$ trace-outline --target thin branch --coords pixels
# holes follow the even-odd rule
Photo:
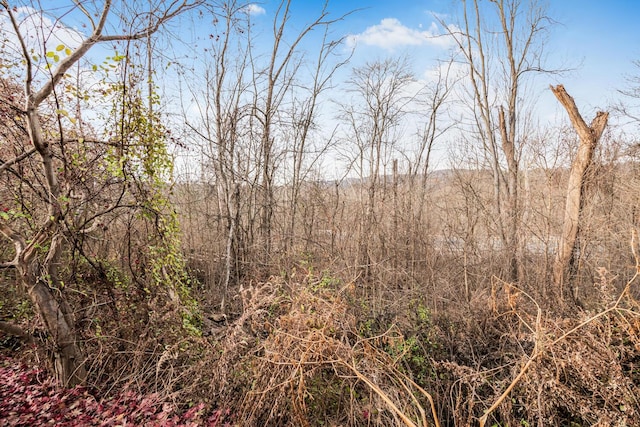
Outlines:
[[[172,5],[167,8],[164,13],[151,24],[143,29],[132,34],[108,35],[100,35],[97,41],[102,42],[137,40],[147,38],[159,30],[160,27],[166,22],[183,12],[187,10],[195,7],[202,3],[202,0],[198,0],[194,2],[190,3],[186,0],[185,0],[172,11],[171,10],[178,1],[174,1]]]
[[[104,6],[98,23],[90,37],[86,39],[68,56],[61,60],[58,66],[50,78],[36,94],[27,93],[33,106],[37,106],[45,100],[50,95],[54,88],[64,75],[76,62],[80,60],[91,47],[102,40],[100,36],[106,23],[109,12],[111,6],[112,0],[105,0]],[[24,55],[29,65],[30,64],[28,52],[24,51]]]
[[[2,0],[0,3],[5,9],[7,12],[14,30],[19,42],[26,65],[26,78],[25,83],[26,93],[29,94],[31,93],[31,87],[33,80],[33,67],[30,55],[25,41],[23,36],[19,29],[19,25],[13,13],[13,10],[10,8],[7,0]]]
[[[35,147],[31,147],[30,149],[18,156],[12,159],[5,162],[4,163],[1,159],[0,162],[0,172],[1,172],[13,165],[21,161],[30,156],[36,152],[36,148]]]
[[[89,20],[91,22],[92,28],[95,32],[96,26],[96,24],[91,13],[89,13],[80,0],[74,0],[74,2],[78,8],[82,11]]]
[[[2,221],[0,224],[0,233],[13,242],[15,249],[16,254],[13,260],[11,261],[0,264],[0,268],[12,268],[18,266],[19,261],[23,254],[26,244],[25,240],[18,232]]]

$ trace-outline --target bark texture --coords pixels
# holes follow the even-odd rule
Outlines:
[[[554,266],[554,282],[563,297],[567,286],[573,291],[571,286],[570,275],[575,263],[575,256],[578,237],[581,213],[584,201],[585,174],[592,161],[595,149],[606,127],[608,119],[608,112],[598,112],[590,125],[586,124],[579,112],[574,100],[566,91],[562,84],[555,87],[551,86],[551,90],[567,112],[574,128],[579,136],[580,142],[575,158],[571,166],[568,183],[563,225]]]

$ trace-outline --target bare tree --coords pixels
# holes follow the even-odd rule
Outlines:
[[[191,117],[185,113],[186,125],[205,141],[202,152],[207,162],[202,165],[207,172],[211,169],[215,184],[218,213],[223,224],[224,254],[225,263],[222,281],[221,310],[225,309],[228,287],[231,282],[239,273],[239,261],[242,257],[243,238],[239,231],[241,219],[240,188],[250,180],[247,171],[241,165],[251,160],[247,158],[246,136],[242,127],[246,125],[250,110],[247,104],[246,94],[249,86],[244,70],[249,68],[251,39],[248,15],[244,10],[245,5],[234,1],[216,3],[211,8],[215,25],[219,30],[213,39],[205,59],[204,83],[204,91],[188,80],[189,89],[193,95],[198,113],[197,117]]]
[[[627,76],[627,87],[618,91],[626,97],[626,102],[622,102],[616,107],[621,113],[635,122],[640,124],[640,117],[638,114],[638,109],[639,105],[637,103],[640,98],[640,75],[636,75]],[[640,70],[640,60],[635,60],[633,63],[637,70]]]
[[[416,216],[412,219],[415,224],[421,224],[423,220],[423,214],[427,195],[429,174],[432,167],[432,157],[436,142],[454,126],[454,122],[445,123],[441,116],[446,113],[447,103],[458,79],[452,71],[453,60],[438,65],[435,79],[427,84],[416,98],[416,105],[419,111],[414,112],[421,127],[418,131],[418,143],[413,158],[409,158],[409,167],[408,174],[412,189],[418,192],[418,202],[415,208]],[[410,206],[409,211],[414,211]]]
[[[519,227],[521,215],[518,192],[519,184],[519,164],[523,146],[526,140],[525,118],[523,112],[525,100],[524,83],[528,74],[544,71],[541,63],[544,47],[542,37],[549,19],[541,5],[537,1],[509,0],[492,0],[486,3],[476,0],[469,1],[463,0],[463,17],[460,30],[441,21],[455,42],[464,63],[468,66],[469,92],[471,103],[472,124],[481,143],[493,176],[494,216],[497,229],[507,260],[507,270],[510,280],[518,280]]]
[[[329,132],[329,136],[313,133],[318,127],[317,120],[320,108],[320,99],[323,93],[332,87],[332,79],[337,70],[347,63],[348,58],[332,63],[332,57],[338,56],[337,49],[342,46],[342,39],[334,40],[330,38],[330,28],[329,24],[324,24],[324,32],[321,44],[314,62],[310,66],[311,83],[306,83],[309,87],[292,93],[292,107],[290,112],[291,118],[292,143],[288,150],[291,164],[290,192],[288,213],[289,217],[285,253],[292,249],[296,233],[299,201],[303,183],[308,179],[310,173],[330,147],[333,139],[333,133],[328,128],[323,131]]]
[[[405,108],[411,97],[407,90],[409,85],[414,79],[406,60],[387,59],[367,64],[353,70],[351,78],[347,82],[348,90],[353,96],[351,103],[343,106],[347,137],[354,141],[355,155],[353,162],[361,180],[361,192],[360,197],[361,209],[359,225],[357,266],[359,276],[365,281],[370,278],[373,259],[372,254],[374,233],[377,220],[376,210],[384,166],[389,164],[389,156],[397,140],[399,126],[402,118],[407,112]]]
[[[576,246],[580,227],[580,218],[584,203],[584,191],[586,183],[585,174],[592,162],[594,152],[607,124],[608,118],[608,112],[598,112],[590,125],[586,124],[579,112],[575,102],[562,85],[551,86],[551,90],[567,112],[574,128],[579,136],[580,142],[576,155],[572,163],[569,175],[563,225],[554,266],[554,281],[562,296],[566,285],[570,285],[570,272],[574,266]]]
[[[266,67],[262,70],[254,72],[254,91],[255,101],[253,114],[258,124],[256,131],[260,139],[260,184],[261,194],[259,202],[260,216],[260,232],[263,249],[263,262],[267,263],[272,247],[272,221],[275,202],[274,193],[274,181],[279,155],[276,151],[277,133],[274,128],[278,115],[282,113],[282,105],[286,95],[294,88],[295,79],[298,75],[303,61],[299,46],[309,33],[318,28],[325,28],[343,18],[330,19],[326,2],[318,16],[287,40],[286,35],[291,17],[291,0],[282,0],[277,9],[273,24],[273,42]],[[314,92],[311,93],[314,106],[317,101],[317,92],[327,84],[318,72],[323,72],[317,69],[315,73]],[[325,50],[333,51],[337,45],[325,39],[321,49],[321,63],[327,59]],[[255,70],[257,64],[253,63],[251,67]],[[307,114],[315,114],[312,109]],[[301,119],[307,121],[310,117]]]
[[[217,30],[203,59],[205,66],[205,85],[188,82],[198,113],[193,117],[185,116],[188,125],[204,143],[205,176],[214,178],[220,220],[224,223],[217,239],[226,241],[224,276],[221,281],[224,296],[232,282],[240,277],[240,259],[252,259],[264,269],[268,267],[274,236],[282,236],[284,254],[292,248],[299,215],[299,201],[302,184],[309,172],[320,160],[332,138],[316,134],[321,95],[330,87],[336,70],[344,64],[337,51],[342,39],[332,39],[330,33],[332,24],[343,17],[328,19],[326,4],[311,22],[300,30],[294,30],[290,25],[292,13],[290,0],[280,2],[268,34],[272,38],[266,49],[255,42],[256,28],[246,4],[234,1],[222,1],[211,8]],[[320,41],[301,50],[300,44],[313,29],[323,31]],[[276,193],[276,178],[285,185],[282,196]],[[278,203],[282,203],[284,215],[278,215]],[[315,58],[310,58],[311,52],[317,53]],[[280,235],[274,230],[278,226]]]
[[[3,263],[2,267],[16,269],[20,283],[24,286],[42,319],[53,343],[55,373],[60,385],[71,386],[85,381],[86,373],[84,356],[75,338],[73,314],[65,297],[64,287],[58,278],[58,265],[65,239],[63,235],[65,216],[73,213],[64,210],[63,194],[56,171],[57,165],[51,147],[50,137],[43,132],[44,106],[48,100],[57,96],[58,86],[67,72],[95,45],[101,43],[144,39],[159,29],[163,24],[194,5],[190,1],[159,2],[147,13],[150,18],[127,33],[109,34],[104,31],[111,16],[112,0],[105,0],[101,8],[95,11],[87,10],[84,4],[76,3],[76,7],[86,18],[90,31],[75,49],[69,49],[68,55],[58,60],[55,55],[50,55],[54,60],[49,66],[47,76],[40,82],[35,79],[36,59],[30,49],[17,15],[17,4],[12,4],[7,0],[2,0],[0,4],[8,16],[19,45],[19,50],[24,64],[23,73],[25,99],[23,113],[31,149],[25,150],[39,157],[41,172],[44,177],[45,211],[40,213],[40,223],[33,233],[28,234],[11,226],[6,220],[0,220],[0,233],[14,244],[15,254],[13,260]],[[9,159],[5,164],[16,164],[20,159]],[[45,53],[50,52],[44,39],[42,48]],[[44,257],[38,254],[44,250]]]

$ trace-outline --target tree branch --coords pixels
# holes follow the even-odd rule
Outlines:
[[[1,159],[0,162],[0,172],[4,171],[6,169],[14,164],[15,164],[21,161],[30,156],[36,152],[36,148],[35,147],[31,147],[30,149],[18,156],[12,159],[5,162],[4,163]]]
[[[197,0],[191,3],[186,0],[183,0],[179,6],[172,10],[172,8],[179,2],[176,0],[165,10],[165,12],[148,26],[143,29],[132,34],[108,35],[101,35],[97,41],[101,42],[135,40],[146,38],[158,31],[163,24],[188,9],[195,7],[200,4],[204,0]]]
[[[0,222],[0,233],[13,242],[15,249],[16,254],[13,260],[11,261],[0,264],[0,268],[12,268],[17,266],[19,261],[23,254],[26,243],[23,237],[16,231],[4,222]]]
[[[77,61],[81,59],[84,55],[92,46],[100,41],[100,36],[105,25],[109,11],[111,6],[112,0],[105,0],[104,6],[98,23],[90,37],[82,42],[80,46],[73,51],[70,55],[61,60],[58,66],[51,77],[37,93],[33,95],[29,93],[27,94],[31,99],[32,105],[37,106],[49,96],[54,88],[64,75]],[[26,60],[30,63],[27,55],[25,55]]]
[[[7,12],[11,22],[13,28],[19,41],[23,56],[26,62],[26,79],[25,83],[26,87],[26,92],[28,95],[31,91],[31,87],[33,79],[33,68],[31,58],[29,54],[28,49],[26,43],[22,34],[19,30],[19,26],[11,8],[6,0],[2,0],[0,4],[4,7]]]
[[[591,138],[591,131],[589,127],[585,122],[580,114],[573,98],[566,91],[563,85],[557,85],[556,87],[550,86],[552,91],[558,100],[565,108],[576,131],[579,135],[580,139],[587,140]]]
[[[17,325],[4,321],[0,321],[0,330],[10,335],[15,336],[21,338],[25,342],[29,344],[34,343],[35,341],[34,337],[23,329]]]
[[[599,140],[606,127],[608,120],[608,113],[606,112],[599,111],[596,116],[592,121],[590,126],[593,136],[597,142]]]

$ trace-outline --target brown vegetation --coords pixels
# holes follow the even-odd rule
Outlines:
[[[320,103],[330,92],[333,76],[349,59],[331,62],[342,40],[332,40],[327,8],[297,33],[288,32],[293,3],[283,0],[273,22],[272,47],[263,57],[254,49],[249,16],[236,1],[202,5],[198,19],[211,19],[220,36],[209,38],[211,57],[202,64],[206,82],[190,78],[184,83],[201,115],[184,114],[184,130],[165,126],[154,82],[152,33],[163,23],[197,4],[173,1],[145,16],[160,20],[121,35],[105,36],[90,11],[80,8],[93,32],[76,50],[52,45],[42,59],[28,54],[24,44],[14,53],[21,59],[0,76],[0,281],[0,344],[11,357],[47,367],[62,387],[80,383],[109,399],[125,390],[139,396],[152,392],[155,400],[204,421],[201,410],[224,415],[235,425],[309,426],[640,425],[640,253],[638,231],[640,159],[628,141],[605,129],[608,115],[602,113],[587,127],[562,85],[552,88],[570,114],[574,128],[535,129],[525,118],[525,75],[544,71],[538,62],[544,46],[536,38],[548,21],[540,8],[522,9],[521,2],[464,2],[464,19],[448,34],[456,40],[458,56],[439,69],[438,77],[414,94],[406,94],[417,82],[405,61],[389,59],[354,68],[340,103],[338,131],[320,132]],[[83,80],[66,73],[96,41],[120,41],[128,53],[114,56],[92,71],[100,78],[100,100],[84,89]],[[465,146],[449,170],[433,170],[433,147],[449,135]],[[176,177],[168,146],[186,146],[202,160],[188,165],[199,172]],[[348,165],[342,179],[330,180],[320,172],[330,153]],[[315,29],[323,33],[313,61],[305,57],[298,45]],[[487,22],[496,22],[504,57],[490,55]],[[443,117],[452,104],[474,117],[454,126]],[[422,130],[408,143],[402,127],[409,116]],[[450,75],[454,61],[464,61],[470,75]],[[116,21],[131,23],[134,9],[121,9]],[[30,67],[53,71],[32,82]],[[103,113],[103,122],[90,122],[81,112]],[[3,11],[16,20],[20,12],[0,0]],[[497,67],[508,71],[495,81]],[[519,30],[527,47],[517,45]]]

